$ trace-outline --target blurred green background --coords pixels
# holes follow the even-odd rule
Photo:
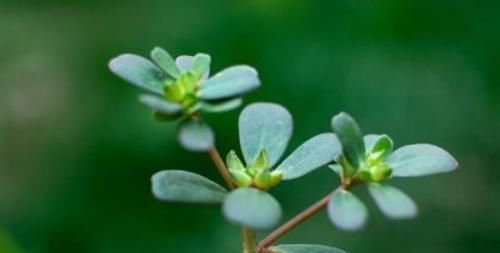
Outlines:
[[[345,233],[332,227],[323,212],[283,238],[281,242],[330,244],[358,253],[390,252],[427,253],[500,252],[500,155],[500,2],[496,0],[460,1],[443,0],[383,1],[227,0],[205,1],[128,0],[30,1],[0,0],[0,253],[25,253],[239,252],[239,229],[223,220],[218,206],[181,205],[157,202],[151,195],[149,182],[151,174],[162,169],[188,169],[221,181],[206,154],[192,154],[182,150],[175,141],[175,126],[154,122],[147,108],[136,102],[138,91],[110,73],[106,65],[110,58],[125,51],[145,55],[158,44],[175,55],[205,52],[212,55],[214,72],[230,65],[242,63],[254,65],[259,71],[264,86],[246,97],[245,102],[272,101],[285,105],[294,115],[295,129],[289,152],[306,139],[319,132],[329,131],[330,116],[342,110],[355,116],[366,133],[388,133],[400,145],[421,142],[433,143],[446,148],[460,160],[461,170],[451,174],[392,182],[415,198],[421,210],[416,220],[397,222],[385,219],[366,196],[366,189],[355,190],[368,202],[371,212],[368,226],[360,233]],[[329,169],[321,169],[303,178],[281,185],[273,190],[289,217],[329,192],[338,182]],[[206,118],[216,130],[218,146],[224,156],[231,148],[237,149],[237,111]]]

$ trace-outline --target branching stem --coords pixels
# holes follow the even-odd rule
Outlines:
[[[344,181],[340,186],[330,193],[288,221],[279,227],[258,243],[257,248],[259,252],[270,252],[267,248],[284,235],[293,229],[301,223],[315,214],[324,208],[335,194],[344,189],[346,190],[355,185],[359,182],[351,182],[346,180],[342,180]]]

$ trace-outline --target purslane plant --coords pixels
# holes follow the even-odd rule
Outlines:
[[[257,72],[254,68],[244,65],[239,65],[226,68],[213,76],[209,77],[211,58],[208,54],[199,53],[193,56],[181,55],[174,60],[166,50],[157,47],[152,50],[150,55],[154,63],[141,56],[130,54],[123,54],[111,60],[109,64],[111,71],[125,80],[143,89],[149,93],[140,96],[139,100],[152,109],[156,118],[163,121],[179,121],[179,143],[185,148],[192,151],[206,151],[214,146],[214,134],[210,127],[199,117],[200,113],[217,113],[232,110],[242,105],[241,95],[258,87],[260,83]]]
[[[110,70],[127,81],[146,90],[149,94],[140,96],[140,101],[153,109],[156,118],[163,121],[177,121],[179,125],[179,144],[190,151],[207,151],[212,159],[215,167],[226,181],[227,188],[201,175],[181,170],[167,170],[158,172],[152,176],[152,192],[156,198],[166,201],[206,204],[221,204],[223,215],[231,222],[242,226],[243,253],[340,253],[345,251],[334,247],[309,244],[273,245],[279,238],[319,211],[326,207],[331,222],[339,228],[346,230],[358,230],[365,224],[368,214],[366,206],[349,190],[353,187],[364,184],[368,186],[368,191],[383,214],[392,219],[404,219],[416,217],[417,208],[413,200],[400,190],[385,183],[391,178],[420,176],[452,171],[458,167],[457,161],[445,150],[429,144],[417,144],[405,146],[393,151],[393,141],[386,135],[362,135],[360,128],[352,117],[345,113],[336,114],[331,120],[332,132],[319,134],[307,140],[278,164],[286,149],[292,134],[292,116],[283,106],[271,103],[256,103],[246,106],[240,114],[238,124],[242,160],[233,149],[227,155],[224,163],[215,147],[214,133],[202,117],[204,113],[222,112],[238,108],[242,103],[241,95],[258,87],[260,83],[256,70],[244,64],[227,68],[209,78],[210,56],[206,54],[197,54],[193,56],[179,56],[174,60],[164,49],[156,48],[151,53],[152,62],[140,56],[129,54],[120,55],[109,62]],[[281,217],[282,209],[279,203],[269,192],[271,188],[284,181],[298,178],[326,165],[338,174],[341,182],[332,192],[277,228],[257,244],[255,230],[268,230],[277,226]]]

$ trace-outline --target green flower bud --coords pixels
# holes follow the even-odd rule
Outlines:
[[[265,148],[261,150],[253,162],[248,168],[250,174],[252,175],[256,175],[259,171],[264,170],[269,168],[269,164],[267,151]]]
[[[249,187],[252,183],[252,179],[248,174],[243,171],[237,170],[229,170],[229,172],[231,175],[235,184],[239,187]]]
[[[269,170],[259,170],[255,176],[254,181],[255,185],[259,188],[262,189],[267,189],[270,187],[271,183],[271,174]]]
[[[226,158],[226,164],[229,170],[242,171],[244,172],[245,171],[245,167],[239,158],[236,154],[234,150],[231,150],[228,154]]]
[[[275,171],[271,172],[271,179],[269,187],[272,187],[278,184],[282,181],[283,176],[283,172],[281,171]]]
[[[372,181],[376,182],[380,182],[386,179],[390,176],[392,171],[388,165],[384,163],[381,163],[377,165],[370,168],[371,172]]]

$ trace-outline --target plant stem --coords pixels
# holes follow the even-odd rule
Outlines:
[[[232,189],[236,188],[236,186],[231,178],[227,168],[218,151],[214,145],[208,152],[214,164],[218,171],[221,175],[228,186]],[[242,239],[243,253],[258,253],[256,245],[256,232],[244,226],[242,228]]]
[[[257,253],[256,240],[256,232],[246,227],[243,227],[242,231],[243,233],[243,253]]]
[[[229,173],[227,168],[218,151],[216,147],[215,146],[208,150],[209,155],[218,171],[221,175],[228,186],[232,189],[236,187]]]
[[[265,252],[265,249],[273,244],[277,240],[301,223],[307,219],[315,214],[327,205],[330,199],[339,191],[348,187],[345,185],[341,185],[332,192],[328,194],[308,208],[303,211],[285,223],[275,230],[261,241],[259,243],[257,246],[258,252]]]

